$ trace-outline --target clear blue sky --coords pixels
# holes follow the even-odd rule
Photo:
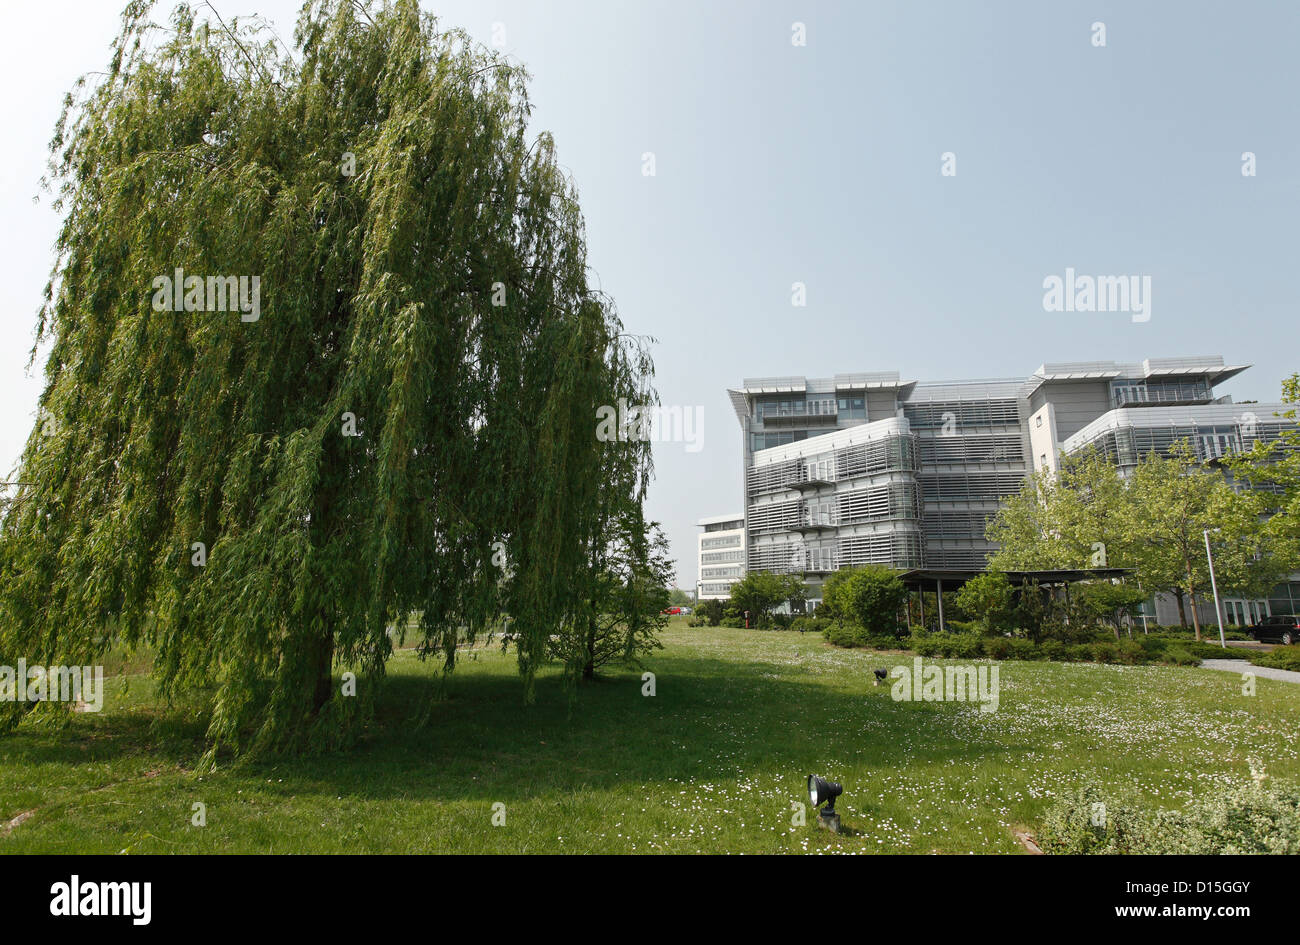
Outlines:
[[[695,519],[741,509],[740,434],[724,391],[746,376],[892,370],[917,380],[1026,375],[1042,362],[1213,354],[1256,366],[1224,389],[1239,399],[1276,400],[1281,378],[1300,369],[1296,226],[1300,197],[1300,3],[889,2],[480,2],[423,3],[487,44],[502,24],[508,51],[533,72],[534,126],[554,133],[559,157],[577,181],[588,226],[590,261],[630,329],[657,337],[658,384],[664,404],[704,407],[702,450],[660,443],[649,509],[671,538],[683,588],[695,583]],[[0,67],[5,154],[0,337],[0,459],[9,470],[33,421],[38,381],[22,374],[57,221],[45,202],[31,203],[61,97],[77,74],[104,67],[120,4],[105,0],[48,0],[9,10]],[[1042,280],[1069,267],[1080,273],[1150,275],[1153,317],[1136,325],[1126,314],[1044,312]],[[213,0],[223,16],[261,12],[289,39],[298,0]],[[807,284],[807,308],[790,306],[790,285]],[[940,154],[956,153],[957,177],[940,176]],[[1258,176],[1241,176],[1243,151],[1257,154]],[[806,48],[789,42],[795,21],[807,24]],[[657,176],[641,175],[641,154],[655,152]],[[1097,20],[1106,25],[1106,47],[1090,42]]]

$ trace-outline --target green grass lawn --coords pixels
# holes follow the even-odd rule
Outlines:
[[[103,713],[75,715],[66,726],[27,723],[0,741],[0,852],[944,852],[1022,852],[1012,830],[1035,826],[1056,793],[1090,777],[1118,799],[1168,807],[1251,780],[1251,759],[1280,781],[1300,781],[1300,685],[1259,679],[1255,696],[1244,696],[1236,675],[1199,669],[1002,662],[1000,709],[986,714],[970,703],[894,702],[888,685],[872,686],[871,669],[910,662],[910,655],[837,650],[811,634],[687,628],[678,620],[647,667],[656,674],[657,696],[643,697],[640,671],[618,670],[583,690],[572,711],[554,672],[539,680],[537,705],[525,708],[512,654],[485,649],[458,665],[449,695],[418,725],[437,669],[405,650],[394,656],[376,720],[359,746],[346,753],[194,772],[202,748],[203,714],[196,708],[161,709],[143,675],[110,679]],[[804,776],[813,771],[844,783],[841,836],[792,823],[791,801],[804,801]],[[207,827],[191,826],[193,803],[206,804]],[[505,804],[505,826],[492,826],[493,803]],[[11,830],[4,823],[32,812]]]

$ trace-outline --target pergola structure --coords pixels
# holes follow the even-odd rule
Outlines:
[[[1010,583],[1022,586],[1032,583],[1049,588],[1064,587],[1068,598],[1068,585],[1082,581],[1122,579],[1134,573],[1134,568],[1102,568],[1035,570],[1010,570],[998,572],[1005,575]],[[923,593],[929,591],[937,593],[939,630],[945,630],[942,593],[946,590],[956,590],[973,578],[986,572],[981,570],[947,569],[913,569],[904,572],[900,577],[908,590]],[[923,597],[920,617],[924,620]]]

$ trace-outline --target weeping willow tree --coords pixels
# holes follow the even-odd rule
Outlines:
[[[613,662],[638,665],[641,657],[661,647],[656,634],[667,624],[668,587],[674,572],[667,541],[657,523],[646,520],[642,505],[652,467],[650,441],[659,399],[649,383],[654,371],[645,339],[621,338],[611,351],[612,377],[619,398],[601,411],[612,422],[597,429],[602,443],[600,489],[593,499],[593,511],[579,537],[586,566],[580,573],[573,610],[568,613],[561,631],[549,641],[548,654],[562,663],[569,682],[594,680],[598,668]]]
[[[210,750],[281,750],[337,740],[366,709],[392,649],[391,628],[413,626],[422,652],[454,665],[457,644],[487,631],[504,611],[512,615],[526,699],[549,644],[588,599],[590,537],[615,505],[640,502],[650,462],[643,442],[600,443],[594,434],[596,407],[648,389],[649,363],[623,335],[611,302],[588,287],[583,226],[572,182],[559,170],[549,136],[529,137],[526,73],[420,13],[414,0],[369,5],[350,0],[316,0],[304,6],[290,51],[264,23],[205,19],[183,5],[161,26],[143,1],[128,6],[107,73],[73,90],[51,145],[51,189],[65,215],[36,341],[49,351],[40,411],[0,528],[0,664],[93,665],[111,646],[148,647],[163,692],[211,691]],[[338,693],[334,669],[359,669],[358,698]],[[28,706],[0,705],[11,724]]]

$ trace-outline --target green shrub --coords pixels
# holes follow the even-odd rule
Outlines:
[[[1091,659],[1097,663],[1133,665],[1150,661],[1151,657],[1137,640],[1122,639],[1118,641],[1110,639],[1081,645],[1091,653]]]
[[[1145,650],[1138,641],[1126,638],[1122,638],[1116,645],[1117,653],[1117,662],[1127,665],[1136,665],[1147,661]]]
[[[984,654],[995,660],[1005,660],[1010,658],[1012,638],[1003,636],[995,636],[983,641]]]
[[[1059,854],[1300,854],[1300,792],[1293,787],[1273,787],[1252,783],[1197,799],[1181,809],[1137,811],[1109,797],[1096,785],[1087,785],[1061,798],[1045,815],[1038,843],[1045,852]]]
[[[1041,648],[1028,639],[1017,637],[996,636],[983,638],[982,644],[983,654],[994,660],[1007,660],[1036,661],[1046,658]]]
[[[1044,659],[1058,662],[1067,660],[1067,648],[1063,642],[1056,640],[1047,640],[1040,644],[1039,648]]]
[[[699,602],[695,609],[695,614],[712,626],[718,626],[724,617],[724,602],[719,599],[707,599]]]
[[[1008,638],[1007,642],[1011,645],[1009,651],[1005,659],[1027,661],[1037,661],[1045,658],[1040,645],[1034,644],[1031,640],[1022,638]]]
[[[1253,651],[1249,657],[1251,662],[1256,665],[1300,672],[1300,645],[1292,645],[1290,646],[1279,646],[1270,652]]]
[[[906,598],[907,592],[897,571],[881,565],[867,565],[859,567],[839,569],[828,579],[822,589],[823,601],[822,608],[838,619],[851,621],[875,635],[891,635],[896,640],[906,634],[906,628],[898,624],[898,613]]]
[[[914,633],[906,643],[912,651],[921,656],[932,657],[936,655],[940,644],[938,640],[943,634],[937,633],[918,634]]]
[[[1201,659],[1193,654],[1184,646],[1180,643],[1174,643],[1164,649],[1159,658],[1163,662],[1179,666],[1192,666],[1199,665]]]
[[[1115,639],[1112,632],[1099,630],[1096,626],[1084,622],[1076,621],[1068,624],[1061,620],[1048,620],[1040,627],[1043,640],[1053,640],[1067,645],[1076,644],[1083,644]]]
[[[791,625],[791,629],[801,632],[823,632],[833,623],[829,619],[815,616],[800,616],[795,619]]]
[[[1190,626],[1185,628],[1175,625],[1170,626],[1162,626],[1154,630],[1151,635],[1181,638],[1185,640],[1194,640],[1195,636],[1194,628]],[[1230,626],[1223,631],[1226,640],[1248,640],[1253,639],[1249,634],[1242,630]],[[1202,627],[1202,636],[1205,641],[1212,641],[1217,644],[1219,634],[1217,626],[1205,623]],[[1135,635],[1139,629],[1135,628]]]
[[[1116,803],[1094,784],[1086,784],[1060,798],[1047,812],[1037,838],[1040,849],[1049,854],[1113,854],[1139,852],[1134,847],[1134,834],[1139,831],[1140,818],[1135,811]]]
[[[822,631],[826,640],[836,646],[850,648],[861,646],[864,634],[861,628],[851,623],[841,623],[831,622]]]
[[[1110,632],[1090,628],[1075,635],[1090,638],[1087,642],[1068,643],[1058,639],[1047,639],[1037,643],[1023,636],[985,635],[975,630],[951,633],[914,631],[906,643],[914,652],[925,657],[967,659],[986,657],[996,660],[1083,662],[1132,665],[1161,662],[1177,665],[1196,665],[1204,657],[1221,655],[1222,651],[1212,644],[1150,636],[1115,640]],[[891,641],[867,638],[859,629],[854,639],[841,645],[889,648]],[[969,628],[979,625],[965,624]]]
[[[860,645],[879,650],[895,650],[908,648],[909,638],[896,636],[888,634],[864,634]]]
[[[1159,633],[1135,637],[1135,641],[1143,650],[1149,660],[1172,663],[1176,665],[1194,665],[1204,658],[1224,658],[1224,649],[1217,644],[1204,641],[1198,643],[1192,637],[1179,634]],[[1170,657],[1171,650],[1175,654],[1175,658]]]
[[[851,623],[836,624],[828,621],[822,631],[826,640],[834,645],[849,648],[869,648],[885,650],[892,650],[908,646],[909,638],[901,639],[890,634],[871,633],[861,626]]]
[[[1300,792],[1293,788],[1273,788],[1251,783],[1204,799],[1182,810],[1157,812],[1143,851],[1164,854],[1300,854]]]
[[[1114,642],[1104,641],[1087,645],[1092,655],[1092,660],[1096,662],[1105,663],[1114,663],[1118,661],[1118,647]]]
[[[910,646],[918,655],[935,658],[973,659],[982,657],[984,653],[983,648],[984,638],[978,634],[970,633],[935,633],[919,637],[913,637],[910,642]]]
[[[729,628],[743,628],[744,622],[742,618],[738,617],[723,617],[720,622],[721,626]]]
[[[1070,662],[1091,662],[1095,660],[1095,653],[1090,644],[1077,643],[1071,644],[1065,646],[1066,660]]]
[[[1171,645],[1181,645],[1181,641],[1174,641],[1160,636],[1144,634],[1136,638],[1138,643],[1150,659],[1158,659]]]
[[[1237,658],[1241,652],[1233,649],[1226,650],[1216,642],[1203,641],[1199,643],[1193,640],[1188,644],[1192,652],[1203,659],[1218,658]]]
[[[988,571],[968,579],[957,592],[956,601],[962,610],[975,617],[981,631],[987,634],[996,634],[1013,628],[1015,613],[1015,589],[1003,572]]]

